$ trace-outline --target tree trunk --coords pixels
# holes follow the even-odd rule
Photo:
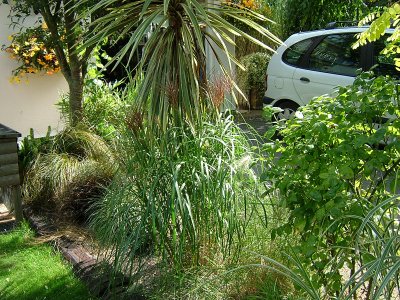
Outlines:
[[[68,82],[69,88],[69,93],[70,115],[70,121],[72,126],[76,125],[82,120],[83,112],[83,79],[82,74],[80,68],[77,68],[77,70],[73,70],[71,78]]]
[[[78,21],[78,16],[75,12],[74,8],[75,0],[64,0],[65,12],[64,17],[65,23],[66,41],[70,72],[70,79],[68,80],[69,88],[69,97],[71,116],[71,125],[75,126],[82,120],[83,112],[83,70],[82,66],[86,63],[81,60],[78,54],[77,42],[79,39],[75,27]]]
[[[262,103],[259,98],[259,94],[255,88],[251,88],[249,92],[249,96],[250,108],[253,110],[257,110],[262,109]]]
[[[83,84],[85,75],[87,71],[87,63],[93,50],[95,45],[86,48],[83,54],[79,54],[77,47],[81,41],[80,31],[75,27],[79,21],[79,15],[74,8],[76,0],[59,0],[55,1],[37,0],[37,7],[40,13],[43,17],[51,34],[52,40],[55,42],[53,46],[62,72],[68,84],[69,88],[70,125],[74,126],[82,120],[83,112]],[[63,38],[60,37],[60,32],[62,32]]]

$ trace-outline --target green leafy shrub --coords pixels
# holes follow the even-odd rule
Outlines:
[[[169,126],[163,134],[156,133],[148,127],[141,114],[135,113],[128,120],[128,131],[120,141],[119,150],[120,173],[101,201],[96,204],[92,222],[94,228],[104,246],[114,249],[110,258],[119,270],[131,266],[141,251],[155,251],[176,268],[186,265],[200,264],[202,259],[208,252],[221,251],[226,258],[237,252],[244,233],[253,202],[257,200],[257,180],[250,168],[252,161],[252,152],[246,138],[230,116],[212,122],[204,121],[194,126],[186,123],[179,127]]]
[[[288,264],[283,264],[269,257],[261,256],[265,263],[244,267],[251,268],[258,267],[267,269],[287,277],[294,283],[298,290],[303,292],[305,298],[299,298],[316,300],[329,299],[345,300],[356,299],[397,299],[400,285],[399,279],[400,269],[400,238],[398,222],[393,222],[397,217],[400,200],[397,196],[385,200],[359,215],[345,215],[333,223],[344,223],[352,219],[356,219],[358,224],[354,229],[351,242],[346,245],[334,245],[318,250],[322,252],[333,251],[337,253],[337,260],[347,263],[354,258],[348,256],[348,249],[353,250],[359,257],[355,266],[352,270],[346,269],[343,264],[329,265],[331,274],[340,273],[342,277],[342,288],[332,291],[321,288],[318,281],[313,273],[301,257],[294,252],[287,257]]]
[[[257,100],[261,100],[263,97],[265,89],[265,76],[268,63],[270,59],[270,55],[266,53],[257,52],[245,56],[241,58],[241,62],[246,69],[245,71],[238,69],[238,80],[243,86],[244,91],[248,94],[252,91],[256,92],[254,96],[255,96]]]
[[[325,27],[329,22],[340,21],[344,21],[346,22],[356,20],[368,12],[368,7],[363,0],[345,1],[335,0],[329,1],[329,5],[322,0],[310,0],[306,1],[298,0],[278,0],[274,1],[271,1],[271,6],[272,14],[271,19],[277,22],[272,27],[277,34],[284,39],[295,33],[325,28]]]
[[[83,118],[82,122],[92,131],[106,140],[110,142],[115,138],[125,116],[126,112],[129,108],[132,98],[134,98],[136,94],[135,86],[129,84],[124,88],[120,88],[121,82],[112,83],[106,83],[98,79],[87,80],[84,89],[83,112]],[[70,119],[71,121],[70,114],[69,102],[67,95],[64,95],[59,102],[58,106],[64,119],[68,124]]]
[[[398,182],[400,159],[400,120],[400,95],[399,86],[387,77],[370,78],[368,74],[362,74],[355,80],[354,85],[346,88],[340,88],[336,97],[323,96],[310,102],[310,104],[302,108],[295,119],[288,121],[281,133],[284,140],[264,145],[271,155],[271,169],[262,176],[271,186],[271,190],[280,190],[280,204],[291,212],[287,223],[274,231],[272,236],[296,232],[302,235],[302,243],[294,249],[311,269],[313,277],[312,281],[319,287],[324,286],[327,293],[332,295],[342,288],[342,277],[339,271],[345,266],[354,274],[356,266],[365,266],[369,261],[354,247],[354,236],[360,226],[365,213],[399,191]],[[371,238],[366,234],[361,236],[358,240],[366,241]],[[342,218],[346,215],[351,215],[355,218]],[[274,159],[280,153],[279,160]]]

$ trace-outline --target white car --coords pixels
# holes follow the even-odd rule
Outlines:
[[[368,27],[343,27],[298,33],[291,36],[277,49],[276,53],[272,56],[267,69],[267,87],[264,99],[264,104],[280,107],[283,111],[277,115],[278,119],[290,119],[299,106],[306,105],[314,97],[326,94],[333,94],[335,88],[352,84],[359,69],[370,70],[373,65],[376,74],[388,74],[400,76],[392,61],[379,54],[384,47],[385,38],[357,49],[352,49],[352,45],[356,40],[356,34],[365,31]],[[391,34],[394,29],[389,29],[386,34]]]

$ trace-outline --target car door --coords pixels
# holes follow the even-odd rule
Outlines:
[[[341,86],[346,86],[352,84],[355,78],[358,69],[362,68],[362,55],[364,52],[364,48],[352,49],[351,46],[355,40],[355,33],[338,33],[322,36],[318,43],[313,47],[305,57],[300,67],[295,70],[293,77],[293,82],[297,93],[304,104],[306,104],[314,97],[326,94],[333,94],[336,87]]]

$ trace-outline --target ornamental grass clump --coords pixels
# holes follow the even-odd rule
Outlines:
[[[29,203],[42,207],[55,207],[59,212],[68,213],[74,220],[83,221],[87,218],[87,211],[92,201],[101,195],[104,187],[110,182],[114,174],[115,170],[113,163],[113,155],[108,145],[98,136],[85,129],[73,128],[67,128],[59,134],[52,138],[50,150],[46,153],[39,154],[29,168],[24,179],[23,190],[25,199]]]
[[[109,257],[116,269],[131,273],[135,273],[135,262],[139,254],[150,253],[162,258],[170,266],[177,269],[183,266],[201,264],[202,252],[220,252],[223,258],[233,257],[239,250],[253,203],[258,199],[258,189],[257,180],[251,169],[253,161],[252,154],[248,141],[230,116],[226,118],[219,117],[215,122],[203,121],[194,126],[187,123],[179,127],[171,126],[162,134],[155,133],[136,112],[129,124],[129,130],[120,141],[118,158],[120,167],[120,172],[102,200],[95,204],[92,224],[102,245],[112,250]]]

